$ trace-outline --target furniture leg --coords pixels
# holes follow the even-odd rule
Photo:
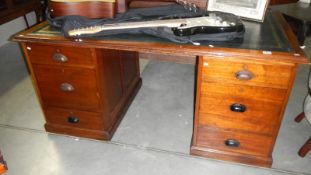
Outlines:
[[[28,29],[30,28],[27,17],[26,18],[26,14],[24,15],[23,16],[23,17],[25,21],[26,25]]]
[[[302,22],[302,23],[299,27],[298,29],[297,38],[299,42],[299,43],[301,46],[304,45],[304,41],[307,34],[308,26],[305,22]]]
[[[295,121],[299,123],[301,120],[305,118],[305,116],[304,112],[300,113],[295,119]]]
[[[6,172],[7,170],[6,162],[5,162],[1,153],[0,151],[0,174],[2,174]]]
[[[311,147],[311,136],[306,143],[300,148],[299,153],[298,151],[299,156],[304,157],[305,157],[306,154],[310,151]]]

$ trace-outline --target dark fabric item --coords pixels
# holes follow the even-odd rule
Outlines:
[[[165,27],[156,27],[115,30],[104,31],[89,35],[82,35],[73,37],[68,35],[68,31],[75,29],[84,27],[114,23],[127,22],[144,21],[166,19],[186,18],[193,17],[203,16],[209,14],[201,10],[195,12],[186,10],[183,6],[179,5],[170,5],[166,6],[147,8],[131,9],[127,12],[122,14],[118,14],[116,18],[110,19],[107,18],[103,19],[90,19],[80,16],[66,16],[51,18],[49,14],[47,14],[47,19],[50,25],[54,27],[60,28],[65,37],[78,38],[91,38],[98,37],[115,35],[120,34],[144,34],[162,38],[167,39],[173,42],[180,43],[191,43],[198,44],[195,42],[202,41],[226,41],[243,38],[244,29],[239,31],[222,33],[198,34],[187,36],[176,36],[173,32],[171,28]],[[225,17],[229,18],[233,18],[242,25],[238,17],[231,15],[226,14]]]

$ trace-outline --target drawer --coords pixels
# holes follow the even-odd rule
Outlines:
[[[46,116],[47,123],[55,125],[59,125],[72,127],[79,128],[95,130],[103,130],[105,122],[104,123],[103,118],[101,114],[99,113],[87,112],[85,111],[69,110],[57,108],[46,108],[45,112]]]
[[[94,66],[96,60],[92,53],[91,49],[86,48],[74,47],[53,46],[49,45],[41,45],[29,43],[26,46],[27,53],[30,59],[31,63],[45,64],[62,65],[83,66]]]
[[[70,108],[76,108],[80,109],[91,110],[98,109],[100,105],[99,96],[96,82],[96,74],[94,69],[78,68],[60,68],[49,66],[38,65],[34,65],[33,67],[38,86],[42,100],[45,106],[47,105]]]
[[[200,101],[199,114],[199,121],[198,119],[200,125],[207,125],[227,129],[241,130],[259,133],[268,134],[273,134],[280,116],[282,108],[282,103],[276,102],[265,101],[261,101],[239,98],[234,97],[216,96],[207,96],[205,97],[201,97]]]
[[[203,148],[212,149],[218,152],[228,152],[242,154],[252,155],[265,157],[270,156],[273,146],[273,141],[272,137],[254,134],[237,132],[233,132],[217,129],[206,127],[197,127],[197,135],[196,139],[197,139],[196,145]]]
[[[199,121],[198,119],[200,125],[206,125],[215,127],[228,129],[241,130],[265,134],[272,134],[275,129],[281,113],[282,107],[281,103],[266,101],[267,102],[262,101],[247,99],[233,97],[219,96],[207,96],[205,97],[201,97],[200,101],[199,114]]]
[[[224,59],[209,59],[205,58],[207,59],[203,59],[202,70],[202,81],[223,82],[245,85],[245,84],[272,87],[283,88],[287,88],[290,82],[291,74],[292,70],[294,66],[289,64],[271,65],[264,64],[253,62],[249,63],[240,59],[236,61]]]
[[[209,82],[209,83],[205,82],[201,82],[201,95],[203,96],[212,94],[217,95],[225,96],[229,97],[233,96],[239,98],[250,99],[262,101],[276,101],[283,102],[284,98],[285,98],[287,93],[287,89],[281,89],[265,87],[252,86],[244,85],[239,85],[224,83]]]

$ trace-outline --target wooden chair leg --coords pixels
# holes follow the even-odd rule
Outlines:
[[[295,119],[295,121],[299,123],[301,120],[305,118],[305,116],[304,112],[300,113]]]
[[[6,162],[5,162],[1,153],[0,151],[0,174],[4,174],[7,170]]]
[[[302,146],[298,153],[300,155],[298,156],[305,157],[306,154],[310,151],[311,147],[311,136],[306,143]]]

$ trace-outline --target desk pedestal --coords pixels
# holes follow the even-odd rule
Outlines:
[[[61,45],[35,44],[28,43],[24,43],[23,47],[32,76],[46,119],[45,129],[50,132],[99,139],[109,140],[112,136],[127,109],[141,85],[141,80],[139,70],[138,53],[136,52],[110,50],[106,49],[94,49],[75,47],[68,47]]]
[[[272,152],[283,115],[295,75],[296,65],[291,63],[285,63],[250,61],[238,57],[225,59],[221,60],[214,57],[199,57],[196,98],[195,121],[193,138],[191,150],[191,154],[220,159],[233,161],[243,163],[270,167],[272,163]]]

